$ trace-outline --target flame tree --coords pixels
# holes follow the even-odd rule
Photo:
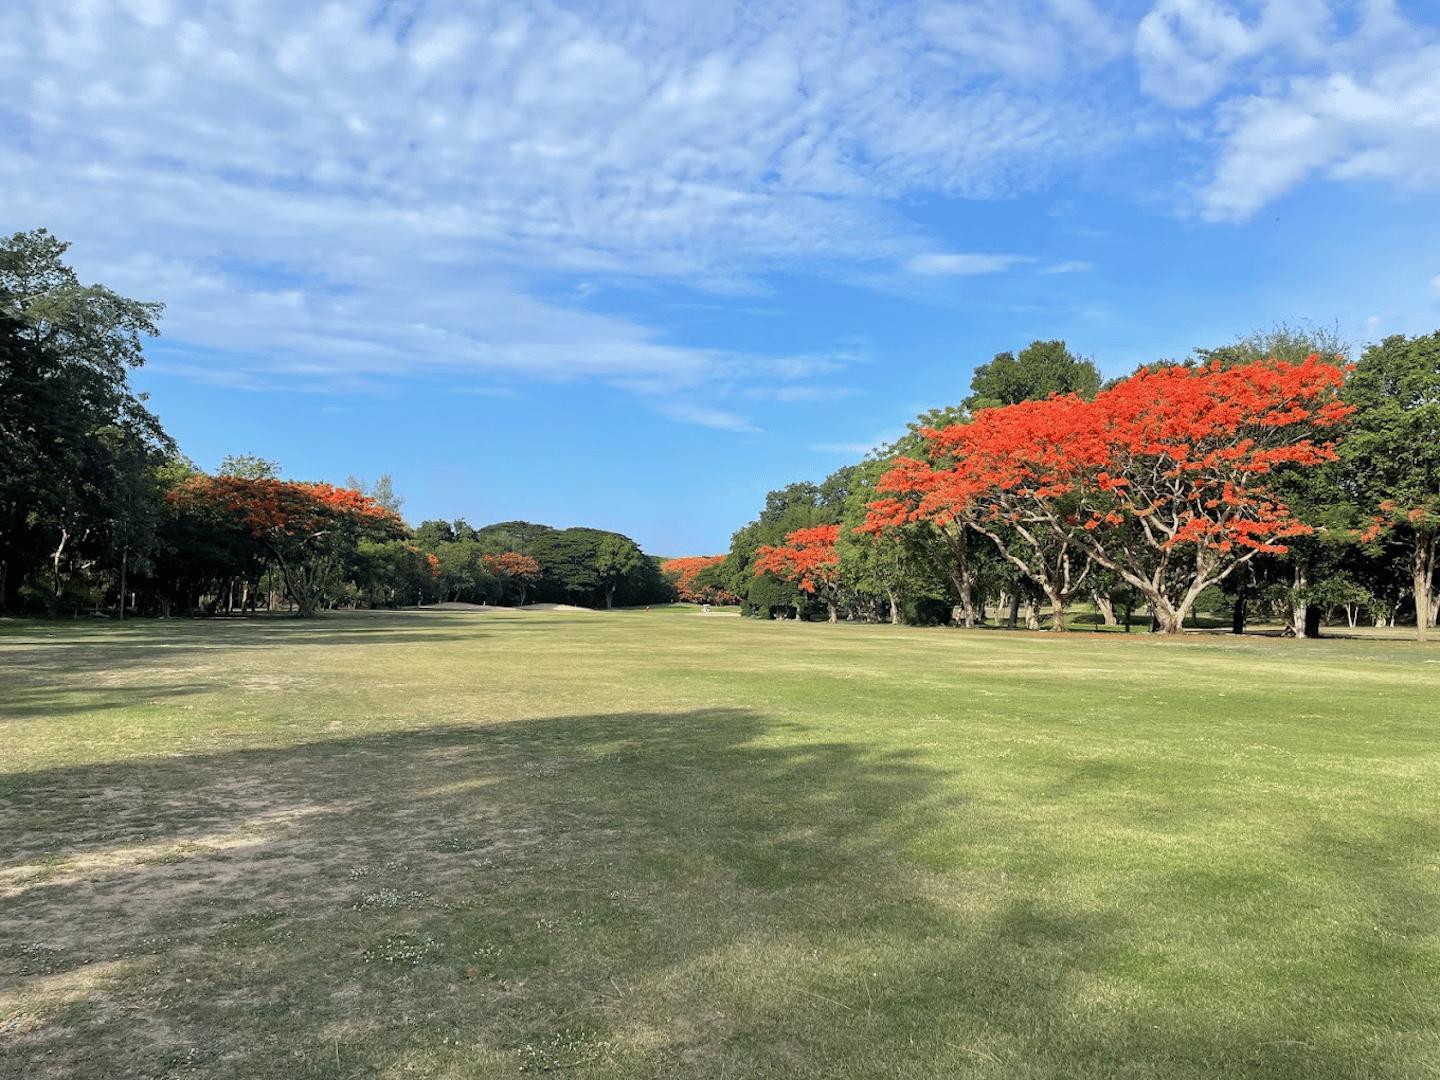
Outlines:
[[[505,583],[515,583],[520,588],[516,606],[523,606],[529,587],[541,577],[541,563],[531,556],[512,551],[484,556],[483,563],[487,570]]]
[[[794,583],[805,593],[822,595],[827,607],[829,623],[838,622],[838,603],[841,584],[840,565],[837,543],[841,527],[837,525],[821,525],[793,531],[786,535],[784,545],[764,545],[757,549],[754,570],[756,577],[767,572]]]
[[[689,603],[716,604],[739,604],[739,598],[728,592],[718,580],[719,568],[726,562],[726,556],[722,554],[710,556],[694,556],[671,559],[660,564],[660,570],[672,583],[680,600]]]
[[[1333,433],[1352,411],[1337,397],[1345,371],[1313,356],[1301,363],[1261,362],[1231,367],[1158,366],[1123,380],[1088,402],[1071,395],[982,411],[969,423],[928,431],[925,459],[901,459],[878,486],[891,497],[873,502],[866,528],[881,528],[909,520],[966,521],[994,539],[1007,530],[1038,549],[1045,543],[1109,569],[1147,598],[1163,631],[1178,633],[1200,593],[1261,554],[1287,552],[1286,540],[1314,532],[1277,497],[1270,481],[1277,470],[1309,467],[1336,459]],[[1050,587],[1062,592],[1065,581],[1058,572],[1049,578]]]
[[[318,608],[327,576],[335,569],[342,549],[363,535],[373,538],[397,538],[405,532],[399,517],[361,492],[328,484],[286,481],[277,479],[201,475],[182,482],[167,498],[182,509],[202,509],[215,513],[251,535],[274,561],[300,616],[312,616]]]

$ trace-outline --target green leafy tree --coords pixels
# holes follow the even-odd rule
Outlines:
[[[138,499],[145,472],[172,447],[159,423],[128,385],[128,371],[143,362],[142,339],[155,332],[161,305],[129,300],[100,285],[83,285],[63,260],[67,246],[43,230],[0,238],[0,606],[10,606],[23,582],[43,572],[48,581],[42,592],[51,609],[61,606],[72,584],[102,568],[118,571],[145,531]]]
[[[278,462],[257,455],[247,454],[228,454],[223,458],[217,471],[217,475],[252,480],[271,480],[279,478],[281,470]]]
[[[1440,545],[1440,333],[1409,338],[1398,334],[1364,350],[1344,391],[1347,402],[1356,408],[1350,431],[1341,449],[1348,483],[1373,524],[1366,537],[1379,542],[1389,538],[1408,547],[1412,593],[1415,605],[1417,639],[1426,640],[1436,612],[1437,549]]]
[[[615,594],[622,582],[640,568],[644,557],[638,546],[630,539],[616,534],[606,534],[597,544],[595,554],[595,571],[604,595],[606,609],[613,608]]]
[[[1076,357],[1061,340],[1041,341],[1032,342],[1017,354],[1006,352],[997,354],[990,362],[975,369],[971,384],[971,394],[963,404],[970,413],[980,409],[1016,404],[1023,401],[1047,398],[1051,395],[1073,393],[1086,398],[1093,397],[1101,387],[1101,377],[1093,361]]]

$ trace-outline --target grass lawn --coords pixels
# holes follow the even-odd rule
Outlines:
[[[1371,640],[1302,641],[1102,634],[1045,635],[782,623],[632,611],[608,613],[420,612],[220,623],[0,623],[0,1077],[489,1077],[553,1071],[576,1077],[1416,1077],[1440,1075],[1440,647]]]

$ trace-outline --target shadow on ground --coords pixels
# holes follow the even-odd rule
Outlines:
[[[278,750],[249,750],[20,773],[0,788],[0,828],[8,839],[0,865],[0,1076],[350,1077],[403,1075],[484,1076],[556,1071],[585,1076],[1399,1076],[1407,1071],[1307,1027],[1304,1013],[1259,1006],[1246,1015],[1166,1012],[1149,994],[1143,930],[1121,908],[1083,909],[1057,902],[1044,876],[1016,881],[978,837],[994,835],[982,801],[918,755],[832,740],[746,710],[572,716],[330,739]],[[942,830],[955,856],[944,874],[902,857],[911,838]],[[1383,1002],[1394,1025],[1420,1016],[1398,984]]]

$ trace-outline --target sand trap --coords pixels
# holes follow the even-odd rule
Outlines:
[[[549,603],[526,604],[517,609],[527,611],[558,611],[573,612],[596,613],[595,609],[565,604]]]
[[[459,611],[491,611],[499,609],[495,606],[456,601],[425,605],[421,605],[420,610]]]

